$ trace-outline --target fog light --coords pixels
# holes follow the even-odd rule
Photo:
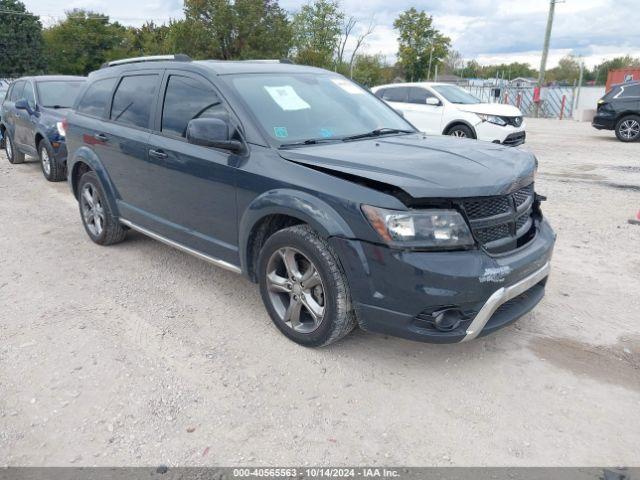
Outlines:
[[[466,317],[461,310],[454,308],[450,308],[437,311],[432,313],[433,323],[436,328],[441,331],[451,331],[457,329],[461,323]]]

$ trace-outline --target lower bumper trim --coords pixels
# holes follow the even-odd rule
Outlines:
[[[484,327],[501,305],[518,296],[525,292],[546,278],[550,272],[550,264],[548,261],[544,266],[529,276],[510,286],[501,288],[492,294],[483,306],[467,329],[466,334],[462,341],[463,342],[469,341],[475,339],[482,331]]]

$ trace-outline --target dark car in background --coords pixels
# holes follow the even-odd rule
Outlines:
[[[603,98],[599,100],[596,114],[592,122],[593,127],[597,129],[614,130],[617,137],[620,141],[627,142],[634,142],[640,140],[640,82],[630,82],[622,84],[614,85],[611,89]]]
[[[114,61],[91,75],[67,121],[69,184],[79,203],[80,218],[90,239],[101,246],[121,242],[130,228],[259,283],[263,301],[275,325],[289,338],[305,346],[322,346],[340,339],[356,326],[425,342],[464,342],[506,326],[532,309],[543,297],[556,235],[543,216],[533,182],[538,162],[532,153],[489,143],[423,135],[382,100],[339,74],[320,69],[275,62],[190,61],[187,56]],[[255,335],[255,325],[247,318],[246,335]]]
[[[62,122],[73,105],[77,95],[86,80],[84,77],[64,76],[37,76],[20,78],[12,83],[0,109],[0,131],[5,140],[5,147],[8,160],[14,164],[23,163],[26,154],[39,158],[45,178],[50,181],[60,181],[66,179],[66,164],[67,152]]]
[[[10,84],[8,81],[0,79],[0,106],[4,100]],[[0,148],[4,148],[4,138],[1,131],[0,132]],[[1,111],[0,113],[0,122],[1,120]]]

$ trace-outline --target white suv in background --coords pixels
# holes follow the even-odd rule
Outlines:
[[[440,83],[426,83],[406,83],[383,85],[372,88],[374,94],[402,113],[406,119],[419,129],[428,134],[439,134],[472,138],[512,146],[520,145],[525,142],[525,126],[522,113],[519,109],[511,105],[492,103],[484,103],[466,91],[456,85]]]

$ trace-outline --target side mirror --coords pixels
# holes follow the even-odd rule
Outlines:
[[[427,97],[426,100],[426,104],[429,105],[436,106],[440,106],[441,104],[440,100],[439,100],[435,97]]]
[[[26,99],[23,98],[18,100],[15,103],[15,108],[19,110],[25,110],[30,111],[30,108]]]
[[[189,143],[202,146],[216,148],[238,152],[243,149],[242,143],[236,140],[232,140],[232,131],[228,123],[223,120],[215,118],[201,118],[191,120],[187,126],[186,138]]]
[[[393,109],[397,114],[404,118],[404,112],[402,111],[397,109]]]

